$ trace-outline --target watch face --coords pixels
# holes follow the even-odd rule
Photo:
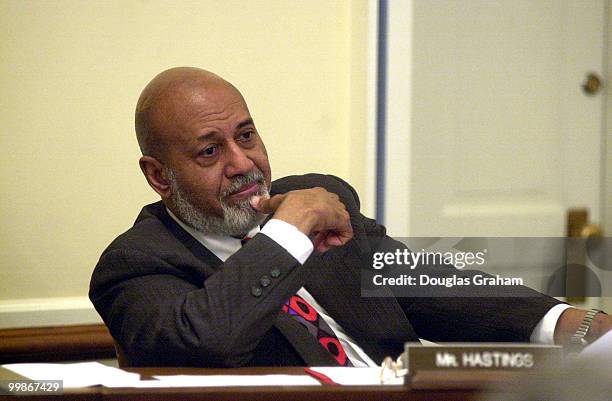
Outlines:
[[[586,342],[583,337],[573,336],[570,339],[570,344],[575,345],[584,345]]]
[[[572,352],[579,352],[589,343],[582,337],[573,336],[572,338],[571,336],[569,347]]]

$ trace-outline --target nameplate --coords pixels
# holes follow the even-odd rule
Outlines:
[[[522,371],[536,369],[541,369],[552,364],[559,364],[563,362],[563,352],[561,346],[518,343],[485,343],[479,344],[467,343],[442,344],[434,346],[426,346],[416,343],[406,343],[403,364],[408,367],[408,374],[412,375],[418,370],[468,370],[473,369],[490,370]]]

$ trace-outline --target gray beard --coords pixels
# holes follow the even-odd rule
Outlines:
[[[257,194],[269,199],[269,193],[263,174],[258,170],[254,170],[243,176],[239,176],[233,179],[229,188],[219,195],[219,201],[223,211],[223,217],[211,215],[193,205],[191,199],[194,194],[184,190],[177,182],[175,173],[171,169],[165,168],[166,176],[172,192],[170,199],[174,206],[174,212],[181,220],[194,229],[207,234],[227,235],[236,237],[243,236],[266,219],[266,215],[257,212],[252,208],[248,198],[234,205],[230,205],[225,201],[228,195],[246,185],[256,182],[260,184]]]

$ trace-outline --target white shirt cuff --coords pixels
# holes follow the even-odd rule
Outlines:
[[[554,345],[554,331],[558,320],[561,314],[567,309],[574,307],[567,304],[558,304],[551,308],[535,327],[530,337],[530,341],[533,343]]]
[[[277,219],[271,219],[263,226],[260,232],[268,236],[269,237],[281,246],[303,265],[305,262],[312,253],[314,249],[312,243],[308,237],[294,226],[284,221]]]

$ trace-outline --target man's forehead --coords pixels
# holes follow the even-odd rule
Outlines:
[[[160,123],[164,125],[171,124],[182,129],[195,120],[213,120],[226,118],[228,113],[239,112],[249,117],[248,109],[240,93],[232,85],[211,85],[199,82],[185,82],[169,89],[159,103],[160,107],[157,114]]]
[[[175,123],[184,123],[188,124],[194,120],[203,121],[208,121],[223,120],[234,114],[249,116],[249,112],[241,95],[235,90],[231,88],[202,88],[192,87],[172,99],[171,104],[171,109],[166,111],[174,114]]]
[[[143,91],[139,100],[139,106],[147,107],[144,103],[150,106],[165,109],[164,112],[172,111],[172,106],[176,106],[180,108],[184,108],[196,103],[201,104],[207,101],[215,101],[216,98],[232,96],[242,97],[236,88],[222,78],[208,71],[189,67],[179,67],[164,71],[156,76],[146,87]]]
[[[237,92],[233,86],[225,82],[218,82],[193,78],[172,82],[165,90],[162,99],[167,100],[180,105],[188,105],[192,103],[197,104],[204,104],[208,102],[214,102],[220,99],[235,97]]]

